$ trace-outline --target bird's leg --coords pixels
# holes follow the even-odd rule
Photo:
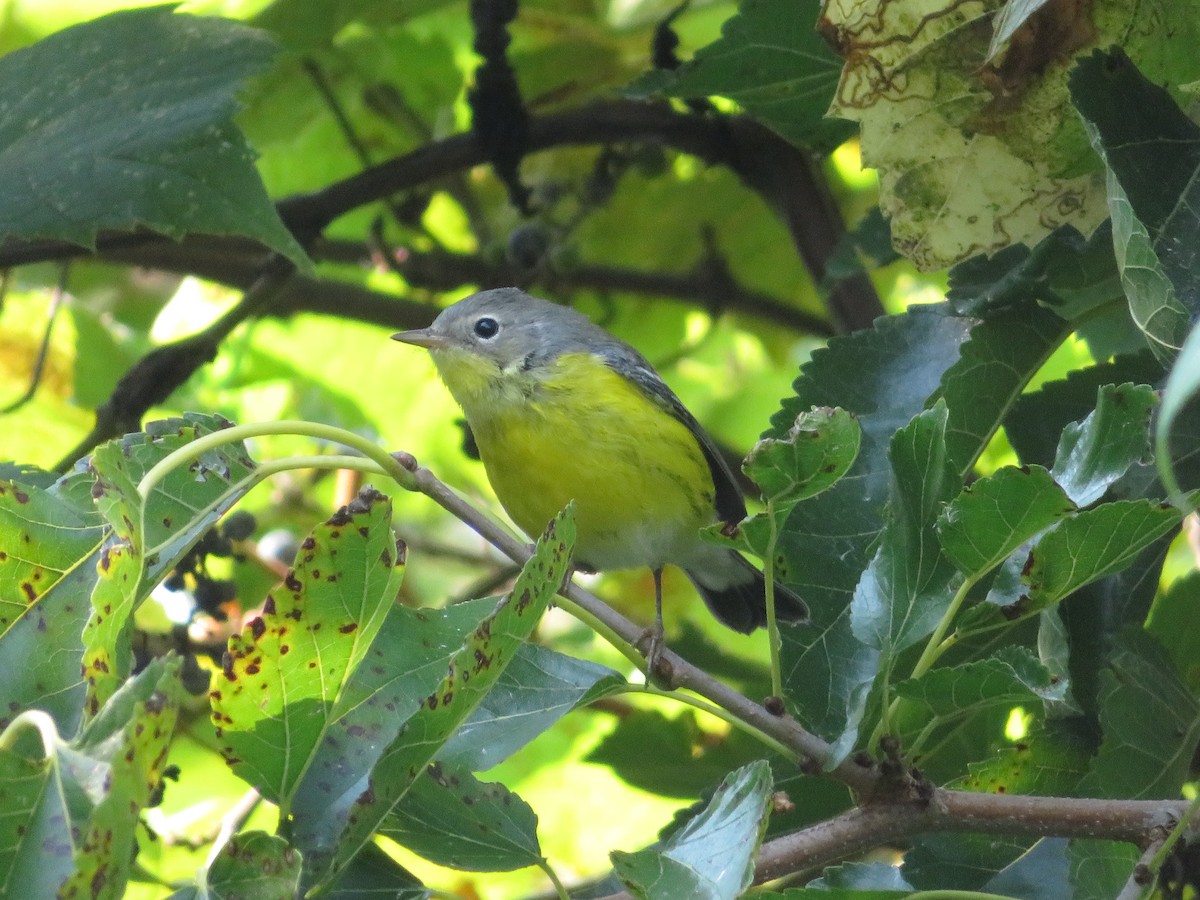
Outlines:
[[[643,641],[647,641],[646,657],[647,663],[647,683],[653,679],[657,671],[664,644],[664,628],[662,612],[662,581],[663,567],[652,568],[655,590],[655,604],[656,612],[654,624],[643,634]]]

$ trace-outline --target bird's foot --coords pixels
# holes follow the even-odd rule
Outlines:
[[[645,629],[635,644],[636,649],[643,653],[646,659],[646,685],[653,684],[672,689],[673,668],[663,653],[666,648],[662,623],[660,621]]]

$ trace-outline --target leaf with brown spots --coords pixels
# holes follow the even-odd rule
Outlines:
[[[335,722],[357,701],[347,699],[348,688],[394,604],[404,569],[384,564],[383,558],[394,559],[395,539],[390,528],[391,502],[386,496],[367,489],[354,504],[314,530],[290,574],[258,617],[230,640],[222,675],[218,676],[212,700],[213,719],[221,731],[223,754],[237,761],[233,769],[289,815],[296,791]],[[335,571],[340,576],[331,582],[327,576]],[[344,527],[348,519],[357,527]]]
[[[297,828],[294,841],[305,855],[305,885],[332,883],[373,835],[377,828],[489,692],[537,624],[566,575],[575,538],[574,508],[569,506],[552,521],[519,576],[510,595],[499,604],[493,614],[478,625],[452,659],[449,670],[394,741],[389,744],[364,785],[360,785],[344,831],[333,845],[325,833],[321,841]],[[525,598],[521,605],[513,598]]]
[[[0,858],[0,894],[16,896],[58,896],[64,898],[123,898],[137,849],[136,830],[139,815],[159,790],[182,694],[179,679],[180,659],[157,659],[119,690],[75,741],[69,743],[44,734],[55,743],[47,759],[32,765],[5,752],[0,760],[0,798],[4,803],[6,827],[22,838],[3,845],[14,850]]]
[[[281,838],[258,831],[238,833],[222,848],[205,873],[204,882],[211,898],[254,898],[258,900],[292,900],[296,896],[301,870],[301,856]]]

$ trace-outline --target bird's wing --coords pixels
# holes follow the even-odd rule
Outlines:
[[[644,359],[624,354],[617,356],[606,354],[606,362],[620,374],[628,378],[649,398],[674,418],[683,423],[696,438],[712,475],[715,491],[715,503],[719,518],[726,522],[740,522],[747,514],[743,495],[729,466],[712,439],[674,393]]]

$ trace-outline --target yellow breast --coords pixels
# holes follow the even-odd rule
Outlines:
[[[576,559],[596,569],[659,566],[694,554],[700,527],[715,520],[713,478],[692,431],[644,395],[640,389],[591,354],[565,354],[537,369],[506,371],[457,351],[435,351],[434,357],[444,381],[461,406],[474,433],[491,485],[512,520],[533,537],[568,501],[575,500],[577,519]]]

